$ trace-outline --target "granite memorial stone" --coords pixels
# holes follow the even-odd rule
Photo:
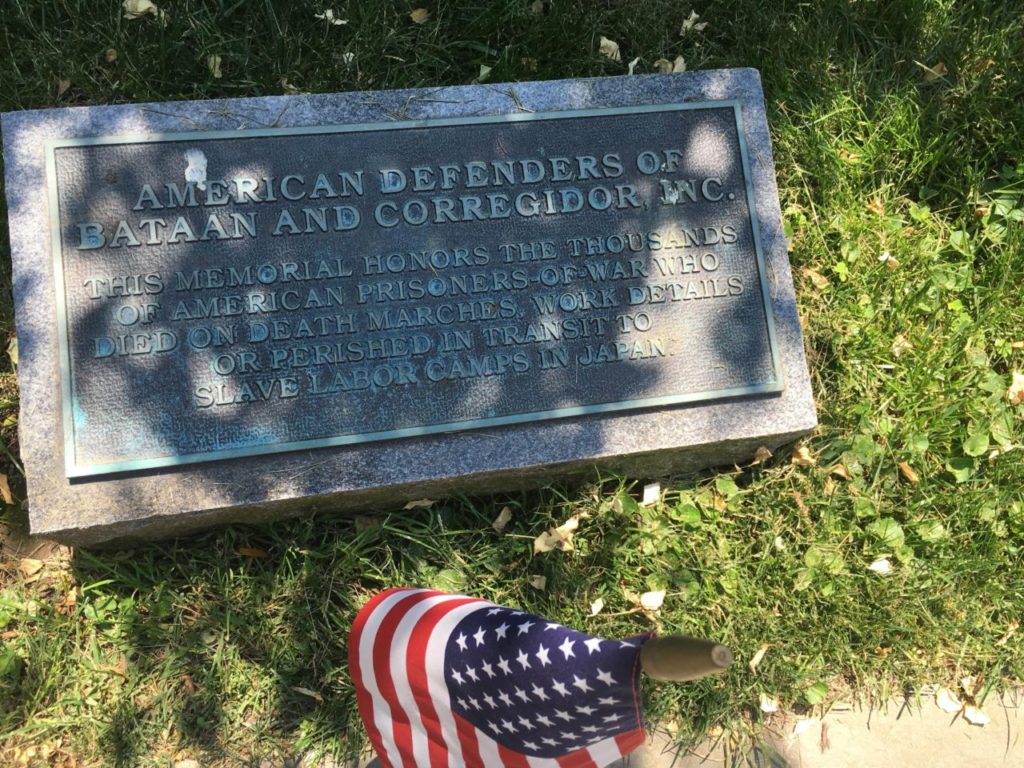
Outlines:
[[[510,488],[589,471],[596,465],[645,476],[743,460],[810,431],[815,419],[780,216],[759,77],[751,70],[421,90],[50,110],[2,116],[21,367],[21,446],[27,473],[32,531],[77,543],[177,534],[216,522],[398,503],[408,498]]]

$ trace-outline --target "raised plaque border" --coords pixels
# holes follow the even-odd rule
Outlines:
[[[71,479],[302,450],[348,445],[620,411],[781,392],[785,387],[758,220],[740,100],[725,100],[542,112],[536,112],[322,126],[202,131],[108,136],[45,140],[44,145],[57,320],[63,421],[65,475]],[[66,147],[212,140],[404,130],[476,124],[491,124],[708,109],[731,108],[734,114],[756,259],[775,383],[634,400],[609,402],[371,433],[365,433],[138,460],[80,465],[75,460],[74,427],[77,407],[72,394],[62,247],[62,236],[56,174],[56,150]]]

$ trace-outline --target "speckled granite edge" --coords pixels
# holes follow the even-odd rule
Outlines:
[[[760,80],[756,70],[740,69],[676,74],[405,90],[39,110],[3,114],[2,123],[20,357],[21,445],[27,473],[32,529],[72,543],[94,543],[122,537],[147,538],[178,534],[223,521],[247,521],[327,509],[384,506],[424,493],[493,491],[541,482],[598,465],[645,477],[745,459],[761,445],[775,446],[814,429],[816,421],[785,244]],[[561,420],[444,435],[200,464],[72,484],[63,475],[57,350],[43,149],[46,138],[326,125],[717,100],[740,100],[786,388],[778,395]]]

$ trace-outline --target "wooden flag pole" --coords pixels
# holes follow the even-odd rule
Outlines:
[[[694,680],[710,675],[723,672],[732,664],[734,657],[730,648],[712,641],[681,636],[652,637],[643,645],[640,655],[640,666],[647,675],[659,680],[680,682]]]

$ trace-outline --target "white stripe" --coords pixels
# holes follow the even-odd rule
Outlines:
[[[462,766],[466,765],[462,755],[460,742],[451,707],[451,702],[444,676],[444,660],[447,641],[452,631],[462,619],[474,612],[492,607],[491,603],[482,601],[471,603],[451,610],[436,625],[427,644],[426,653],[426,668],[429,691],[434,708],[438,716],[443,738],[448,749],[450,766]],[[482,735],[476,728],[478,736]]]
[[[359,643],[359,668],[361,672],[364,686],[371,697],[373,722],[379,733],[389,763],[396,768],[403,765],[394,739],[393,722],[389,705],[381,695],[372,658],[374,640],[385,617],[396,603],[411,596],[427,590],[401,590],[387,596],[377,605],[367,619]]]
[[[487,768],[501,768],[503,764],[499,755],[497,745],[493,738],[478,729],[478,740],[480,752],[483,764]]]
[[[406,670],[409,640],[412,630],[426,612],[434,606],[460,598],[458,596],[440,595],[423,600],[407,612],[397,627],[390,650],[390,668],[398,702],[404,710],[411,725],[412,747],[415,763],[418,768],[430,768],[430,762],[426,732],[419,709],[415,701]]]
[[[593,761],[599,768],[603,768],[620,759],[623,755],[615,738],[608,738],[590,746],[588,750]]]

